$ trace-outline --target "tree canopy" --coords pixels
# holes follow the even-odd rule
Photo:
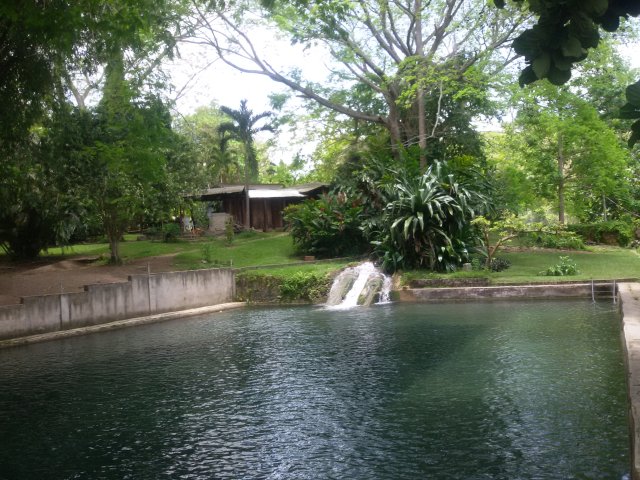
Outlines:
[[[283,2],[277,1],[269,2],[269,9],[258,14],[245,3],[240,2],[229,7],[198,5],[195,11],[198,21],[197,37],[200,42],[210,45],[223,61],[241,71],[263,75],[289,87],[298,94],[336,112],[358,120],[380,124],[387,129],[393,146],[419,145],[423,151],[429,138],[437,139],[444,135],[441,126],[450,113],[442,99],[453,96],[458,103],[473,108],[478,97],[486,94],[485,82],[509,61],[507,48],[525,17],[517,10],[501,11],[481,2],[468,0],[385,2],[362,0],[351,2],[316,1]],[[331,84],[317,85],[305,80],[299,71],[287,72],[279,69],[251,35],[251,26],[257,15],[264,22],[286,35],[294,43],[305,46],[322,45],[335,61]],[[368,91],[371,101],[359,102],[354,94],[357,87]],[[425,106],[425,98],[432,103],[430,109]]]
[[[601,38],[600,29],[609,32],[616,32],[621,27],[621,20],[640,15],[640,2],[636,0],[597,0],[560,2],[553,0],[512,0],[516,3],[526,5],[538,18],[537,23],[518,36],[513,43],[514,50],[525,59],[527,65],[520,74],[519,81],[521,85],[526,85],[545,78],[555,85],[561,85],[570,80],[574,64],[583,61],[588,55],[589,50],[598,47]],[[627,87],[626,94],[627,102],[620,111],[620,117],[628,119],[640,119],[640,80]],[[631,127],[632,131],[628,142],[631,147],[640,140],[640,120],[636,120]],[[494,0],[497,6],[505,8],[505,0]]]

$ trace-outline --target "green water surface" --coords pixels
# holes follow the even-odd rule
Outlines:
[[[618,316],[613,305],[582,302],[523,302],[444,305],[400,304],[333,312],[315,308],[246,309],[0,351],[0,479],[278,479],[622,479],[629,470],[627,411]]]

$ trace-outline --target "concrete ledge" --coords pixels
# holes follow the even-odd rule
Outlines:
[[[221,304],[233,301],[235,297],[235,272],[230,269],[205,269],[130,276],[126,282],[89,285],[85,287],[83,292],[63,293],[50,295],[23,297],[20,305],[0,306],[0,340],[6,340],[109,323],[117,321]]]
[[[523,285],[480,287],[425,288],[413,289],[402,289],[394,292],[395,299],[405,302],[432,302],[466,300],[495,300],[519,298],[524,299],[559,298],[590,298],[592,294],[592,283],[574,283],[569,284]],[[596,297],[608,296],[613,298],[613,281],[606,283],[594,283],[594,292]]]
[[[226,310],[243,307],[247,304],[241,302],[233,302],[216,305],[196,308],[181,311],[169,312],[153,315],[122,320],[97,325],[52,332],[0,341],[0,348],[6,348],[77,336],[135,326],[165,321],[204,314],[221,312]]]
[[[626,372],[629,406],[629,412],[631,447],[631,480],[640,480],[640,283],[621,283],[618,290],[622,315],[622,328],[621,332]]]

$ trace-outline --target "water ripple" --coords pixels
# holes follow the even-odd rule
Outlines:
[[[624,382],[616,314],[609,306],[566,302],[537,304],[388,305],[337,312],[308,308],[238,311],[44,344],[0,352],[0,479],[141,479],[240,479],[524,479],[621,478],[627,470],[628,456]]]

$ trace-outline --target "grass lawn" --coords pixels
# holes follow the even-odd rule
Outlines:
[[[568,252],[548,251],[513,252],[504,253],[500,255],[513,263],[510,268],[502,272],[497,273],[492,279],[497,283],[580,280],[600,280],[640,278],[640,256],[635,250],[610,247],[593,247],[586,251],[572,251]],[[537,274],[550,266],[560,263],[560,255],[569,256],[572,261],[576,263],[579,273],[572,276],[560,277],[541,276]]]
[[[296,256],[291,236],[285,233],[278,232],[274,233],[259,233],[237,234],[231,246],[226,245],[224,239],[212,238],[207,238],[202,241],[191,243],[191,249],[186,249],[177,254],[175,258],[175,266],[182,269],[210,268],[212,264],[232,265],[234,267],[241,267],[263,265],[273,265],[290,263],[300,261],[300,257]]]
[[[121,253],[125,262],[141,258],[173,254],[175,270],[210,268],[217,266],[232,266],[237,268],[259,266],[284,265],[280,267],[253,270],[254,274],[265,274],[277,276],[286,276],[297,272],[322,274],[337,270],[348,264],[351,260],[339,260],[310,264],[283,266],[301,261],[301,257],[295,251],[291,236],[281,232],[247,232],[236,235],[232,246],[226,245],[224,238],[205,237],[194,241],[182,241],[167,243],[146,240],[138,241],[135,235],[127,236],[121,244]],[[402,279],[406,283],[415,278],[488,278],[492,284],[512,283],[555,282],[581,280],[640,279],[640,256],[635,250],[612,247],[591,247],[586,251],[565,251],[538,249],[499,252],[498,256],[510,260],[511,268],[501,272],[472,271],[468,272],[461,271],[451,274],[437,274],[421,270],[405,272]],[[70,256],[105,256],[105,262],[109,251],[106,243],[76,245],[62,249],[52,247],[43,257]],[[559,256],[569,256],[577,265],[579,275],[558,277],[539,275],[539,273],[560,262]]]
[[[511,267],[501,272],[472,271],[468,272],[461,271],[450,274],[436,274],[423,271],[409,271],[402,277],[405,283],[413,279],[424,278],[488,278],[491,284],[557,282],[587,280],[635,279],[640,278],[640,255],[633,249],[626,249],[614,247],[591,247],[584,251],[565,251],[538,249],[504,252],[499,252],[498,257],[505,258],[511,262]],[[560,256],[569,256],[572,261],[576,263],[579,273],[571,276],[547,276],[538,274],[553,265],[560,263]]]

